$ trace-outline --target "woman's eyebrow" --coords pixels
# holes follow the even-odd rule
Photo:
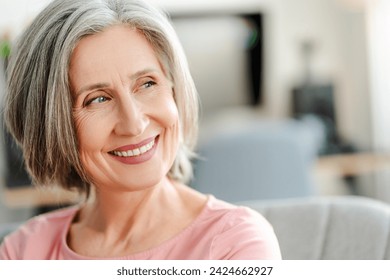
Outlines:
[[[138,78],[139,77],[149,73],[160,73],[162,72],[158,70],[153,68],[148,68],[138,71],[135,73],[131,75],[130,74],[130,79],[133,80]]]
[[[83,92],[90,91],[98,89],[106,88],[110,86],[110,84],[108,83],[97,83],[95,84],[83,86],[80,90],[76,92],[76,96],[78,96],[82,94]],[[138,71],[130,76],[130,79],[133,80],[138,78],[139,77],[149,73],[160,73],[162,72],[158,70],[153,68],[148,68],[146,69],[145,69]]]
[[[76,94],[76,96],[78,96],[82,94],[83,92],[88,91],[104,88],[109,87],[109,84],[107,83],[95,83],[97,84],[88,85],[81,88]]]

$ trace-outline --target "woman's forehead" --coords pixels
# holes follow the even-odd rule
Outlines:
[[[99,83],[108,78],[108,75],[121,75],[126,76],[130,79],[139,73],[148,69],[152,71],[164,73],[159,60],[153,48],[144,35],[135,29],[125,26],[115,26],[109,28],[102,32],[82,38],[72,53],[69,74],[73,86],[77,86],[82,81],[88,83]]]

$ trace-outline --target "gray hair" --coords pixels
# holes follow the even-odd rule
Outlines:
[[[197,139],[198,119],[198,96],[180,43],[174,30],[166,16],[158,10],[143,1],[135,0],[55,0],[48,5],[35,19],[19,39],[11,56],[8,74],[8,88],[5,103],[5,120],[9,130],[16,140],[21,145],[27,169],[36,184],[43,185],[57,184],[67,189],[74,188],[89,193],[90,189],[90,182],[81,164],[72,109],[73,101],[71,96],[68,73],[71,55],[76,45],[83,37],[101,32],[110,26],[122,24],[135,28],[141,32],[153,47],[166,73],[173,83],[174,97],[179,112],[180,124],[180,146],[173,165],[167,175],[174,180],[186,182],[192,177],[191,160]]]

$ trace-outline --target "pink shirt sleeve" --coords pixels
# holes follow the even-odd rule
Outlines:
[[[2,243],[0,246],[0,260],[16,260],[23,259],[20,254],[23,250],[24,245],[25,241],[24,237],[21,231],[22,228],[23,230],[23,225],[22,227],[10,234],[4,238]]]
[[[211,251],[213,255],[211,259],[249,260],[271,259],[276,260],[282,259],[278,242],[272,227],[267,220],[257,212],[245,207],[241,207],[232,212],[226,218],[226,222],[221,230],[220,234],[215,236],[212,245]]]
[[[16,230],[4,238],[3,242],[0,246],[0,259],[7,259],[18,260],[27,259],[31,260],[36,259],[50,259],[50,254],[54,255],[58,249],[58,245],[61,241],[61,234],[65,228],[64,225],[64,221],[70,220],[70,218],[74,216],[70,215],[75,212],[75,209],[71,208],[60,211],[56,211],[38,216],[31,219],[22,225]]]
[[[6,246],[6,244],[4,241],[0,246],[0,260],[7,260],[14,259],[16,258],[12,258],[9,251],[8,250]]]
[[[21,256],[21,252],[25,251],[25,244],[28,240],[25,238],[24,233],[24,226],[22,226],[22,227],[4,238],[3,242],[0,246],[0,260],[15,260],[24,259],[22,255]]]

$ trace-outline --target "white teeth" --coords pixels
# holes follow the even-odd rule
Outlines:
[[[155,141],[153,139],[153,141],[139,148],[131,150],[125,151],[113,151],[112,153],[117,156],[124,157],[128,157],[137,156],[142,154],[150,150],[154,145]]]

